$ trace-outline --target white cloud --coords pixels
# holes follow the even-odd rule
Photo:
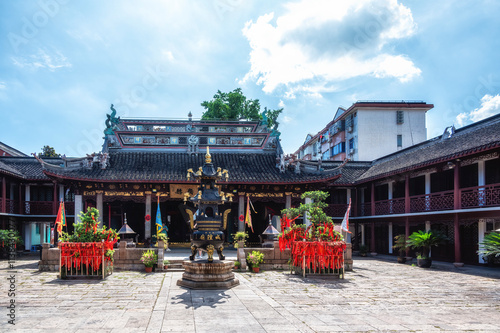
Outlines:
[[[64,55],[60,51],[50,52],[46,50],[40,48],[37,53],[26,57],[12,57],[13,64],[21,68],[31,69],[29,70],[47,69],[50,71],[55,71],[59,69],[67,67],[71,67],[72,65]]]
[[[468,113],[461,113],[456,117],[456,121],[459,127],[467,124],[471,122],[476,122],[494,115],[500,112],[500,93],[494,96],[487,94],[481,98],[481,106],[473,110]]]
[[[286,106],[284,102],[282,102],[284,101],[280,99],[280,101],[278,105],[279,108],[284,108]]]
[[[167,59],[169,62],[173,62],[175,59],[172,52],[167,50],[163,50],[162,53],[163,57]]]
[[[6,89],[6,83],[1,81],[0,82],[0,90],[2,90]]]
[[[349,1],[303,0],[285,6],[286,12],[279,17],[272,13],[260,16],[256,21],[247,22],[242,32],[248,40],[251,48],[250,57],[251,69],[241,81],[253,80],[262,85],[265,92],[272,92],[281,86],[285,86],[285,97],[294,98],[297,92],[304,92],[315,97],[323,92],[338,90],[334,83],[361,76],[370,76],[378,78],[394,78],[406,83],[422,73],[407,56],[390,54],[384,51],[384,47],[393,41],[413,35],[416,29],[410,9],[394,0],[355,0]]]

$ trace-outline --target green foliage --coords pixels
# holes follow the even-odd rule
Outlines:
[[[363,244],[359,246],[359,251],[360,255],[366,255],[368,252],[368,246]]]
[[[158,241],[161,241],[168,242],[169,239],[167,235],[163,233],[160,233],[158,236]]]
[[[111,262],[114,262],[114,256],[113,258],[115,251],[115,250],[108,249],[105,253],[104,255],[106,255],[104,256],[110,258]]]
[[[13,243],[17,245],[22,245],[23,243],[22,239],[18,231],[16,230],[2,230],[4,229],[0,230],[0,246],[7,247],[11,244]]]
[[[246,259],[249,266],[252,267],[259,267],[260,264],[264,262],[264,255],[262,252],[258,251],[251,251],[253,252],[249,253]]]
[[[163,264],[164,262],[165,267],[167,265],[170,265],[170,261],[168,259],[164,259]]]
[[[302,194],[301,198],[303,199],[308,198],[312,199],[312,202],[307,204],[301,203],[298,208],[293,208],[285,209],[281,211],[282,214],[286,214],[288,218],[293,219],[307,213],[308,217],[312,224],[332,223],[331,217],[327,216],[323,209],[329,205],[324,202],[329,195],[329,193],[322,191],[310,191]]]
[[[146,267],[153,267],[153,265],[157,263],[158,257],[155,251],[151,250],[146,250],[148,251],[144,251],[140,259],[141,261],[145,266]]]
[[[264,114],[266,115],[267,119],[267,124],[268,128],[273,128],[277,130],[279,123],[277,120],[277,119],[282,112],[283,110],[283,108],[275,110],[268,110],[266,106],[264,109]]]
[[[235,261],[234,264],[235,267],[240,267],[241,265],[242,264],[238,261]]]
[[[391,247],[394,249],[400,252],[400,256],[403,256],[405,252],[409,247],[407,243],[407,240],[405,235],[403,234],[401,234],[394,237],[394,245]]]
[[[119,237],[116,230],[112,229],[107,229],[105,225],[101,228],[98,227],[99,211],[95,208],[89,207],[86,213],[82,212],[79,216],[81,222],[74,224],[74,231],[72,235],[66,232],[62,232],[60,239],[63,242],[91,242],[112,241],[119,239]]]
[[[243,246],[245,246],[245,242],[248,237],[249,237],[248,233],[247,233],[243,231],[239,231],[234,234],[233,233],[234,239],[234,248],[238,248],[239,247],[238,242],[243,241]]]
[[[238,231],[233,235],[236,242],[239,241],[244,241],[249,237],[248,233],[247,233],[243,231]]]
[[[47,145],[46,145],[42,147],[42,152],[38,154],[38,157],[60,157],[60,154],[57,154],[54,148]]]
[[[481,248],[478,252],[479,254],[483,254],[487,259],[489,261],[493,261],[494,259],[495,258],[500,257],[500,232],[491,232],[487,234],[484,237],[483,241],[479,244]]]
[[[443,244],[448,238],[439,231],[431,231],[433,230],[425,231],[420,230],[413,233],[408,237],[407,244],[410,247],[414,249],[417,248],[421,248],[422,250],[421,259],[429,258],[429,253],[432,246],[437,246]]]
[[[225,93],[218,90],[212,100],[202,102],[201,105],[206,109],[202,116],[202,120],[236,120],[245,119],[255,121],[261,120],[262,118],[260,110],[261,108],[260,103],[258,99],[248,99],[243,93],[241,88],[237,88],[230,92]],[[267,123],[269,128],[273,128],[277,130],[278,125],[277,118],[284,109],[272,110],[268,110],[266,107],[263,112],[267,118]]]

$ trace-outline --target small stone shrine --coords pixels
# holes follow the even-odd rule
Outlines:
[[[232,272],[233,262],[222,262],[225,258],[222,252],[225,238],[224,233],[226,229],[228,216],[231,210],[227,209],[223,213],[219,211],[219,205],[227,201],[232,201],[232,194],[227,195],[218,188],[217,181],[223,178],[228,179],[229,175],[227,170],[216,169],[212,163],[208,146],[204,165],[195,172],[191,169],[188,170],[187,179],[193,177],[201,182],[197,192],[192,198],[189,193],[184,193],[184,201],[188,200],[194,203],[195,208],[186,205],[185,210],[189,217],[189,223],[192,231],[191,236],[191,252],[190,261],[185,261],[183,265],[185,269],[182,279],[177,281],[177,285],[193,289],[227,289],[240,284]],[[208,259],[195,261],[195,255],[200,248],[208,253]],[[214,251],[217,251],[219,259],[214,261]]]

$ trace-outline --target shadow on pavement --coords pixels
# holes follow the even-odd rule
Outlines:
[[[177,304],[183,304],[186,309],[191,308],[197,309],[203,307],[216,308],[218,304],[226,303],[231,296],[227,294],[225,290],[189,290],[185,289],[184,293],[180,295],[173,297],[172,300]]]
[[[490,267],[470,265],[465,265],[462,267],[456,267],[451,263],[433,260],[432,265],[428,270],[433,271],[440,271],[451,272],[468,275],[485,277],[489,278],[500,279],[500,267]],[[416,265],[416,260],[409,261],[404,264],[398,264],[396,256],[384,255],[377,255],[376,257],[354,258],[354,267],[357,260],[373,260],[389,262],[394,264],[401,265]],[[419,268],[422,269],[427,269],[425,268]]]

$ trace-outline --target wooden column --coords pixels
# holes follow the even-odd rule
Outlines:
[[[238,193],[239,197],[238,198],[239,202],[238,203],[238,231],[245,231],[245,226],[244,219],[242,220],[240,217],[243,216],[243,218],[244,218],[245,210],[245,193]]]
[[[22,185],[23,184],[19,183],[18,188],[18,199],[19,205],[18,210],[18,214],[23,214],[23,210],[22,197]]]
[[[478,224],[478,244],[482,244],[481,243],[484,239],[484,238],[486,231],[486,223],[484,219],[479,219]],[[485,263],[484,259],[482,254],[478,254],[478,262],[481,263]],[[479,250],[483,250],[484,248],[483,246],[479,246]]]
[[[410,234],[410,228],[409,221],[409,217],[405,217],[405,237],[407,240]],[[406,256],[409,256],[409,250],[407,247],[406,252]]]
[[[25,200],[23,211],[24,209],[24,214],[29,214],[31,213],[30,206],[30,200],[31,188],[29,184],[26,184],[25,187]]]
[[[461,260],[461,255],[460,232],[459,217],[456,212],[454,215],[454,240],[455,262],[460,264]],[[460,187],[460,166],[459,162],[455,162],[456,164],[454,171],[454,209],[457,210],[461,208]]]
[[[96,193],[96,207],[99,212],[99,218],[98,220],[99,228],[102,228],[103,226],[103,218],[104,214],[103,207],[103,190],[97,190]]]
[[[365,245],[366,243],[365,232],[366,228],[365,230],[365,224],[361,224],[361,245]]]
[[[372,253],[376,252],[375,241],[375,222],[374,220],[371,224],[371,239],[370,250]]]
[[[455,262],[457,263],[461,263],[461,253],[460,234],[460,230],[458,214],[456,212],[454,215],[454,242]]]
[[[57,184],[55,181],[53,184],[53,198],[52,213],[53,215],[57,215],[58,208],[57,205],[58,198],[57,195]]]
[[[151,216],[152,204],[152,193],[151,191],[147,191],[145,192],[146,196],[145,211],[145,216],[147,215]],[[145,238],[147,239],[151,238],[151,223],[152,217],[149,221],[145,220]]]
[[[375,223],[374,219],[371,223],[371,233],[370,250],[372,253],[376,252],[375,247]],[[371,187],[371,216],[375,216],[375,184],[376,183],[372,182]]]
[[[1,212],[6,212],[6,198],[7,200],[6,193],[6,178],[4,177],[2,177],[2,197]]]
[[[376,183],[372,182],[371,187],[371,216],[375,216],[375,184]]]
[[[351,199],[353,199],[351,202],[352,203],[351,207],[351,211],[350,214],[352,217],[356,217],[357,215],[358,210],[357,205],[358,197],[358,193],[357,189],[353,189],[352,191],[351,189]],[[354,199],[353,197],[353,190],[355,191],[354,194]],[[356,229],[356,233],[357,235],[357,231]]]
[[[408,173],[405,177],[405,212],[406,214],[410,213],[410,189],[409,185],[410,177]]]
[[[454,209],[456,210],[461,208],[460,188],[460,167],[459,162],[456,162],[456,165],[454,169]]]
[[[291,201],[292,197],[291,199],[292,192],[285,192],[285,199],[286,197],[285,205],[285,209],[290,209],[291,207]]]
[[[77,223],[81,222],[80,218],[79,217],[80,213],[82,213],[84,209],[83,204],[83,198],[81,194],[76,194],[75,192],[74,211],[74,219],[75,223]]]
[[[393,226],[392,222],[389,222],[388,229],[388,240],[389,244],[388,249],[389,254],[393,254],[393,247],[392,249],[393,243]]]

